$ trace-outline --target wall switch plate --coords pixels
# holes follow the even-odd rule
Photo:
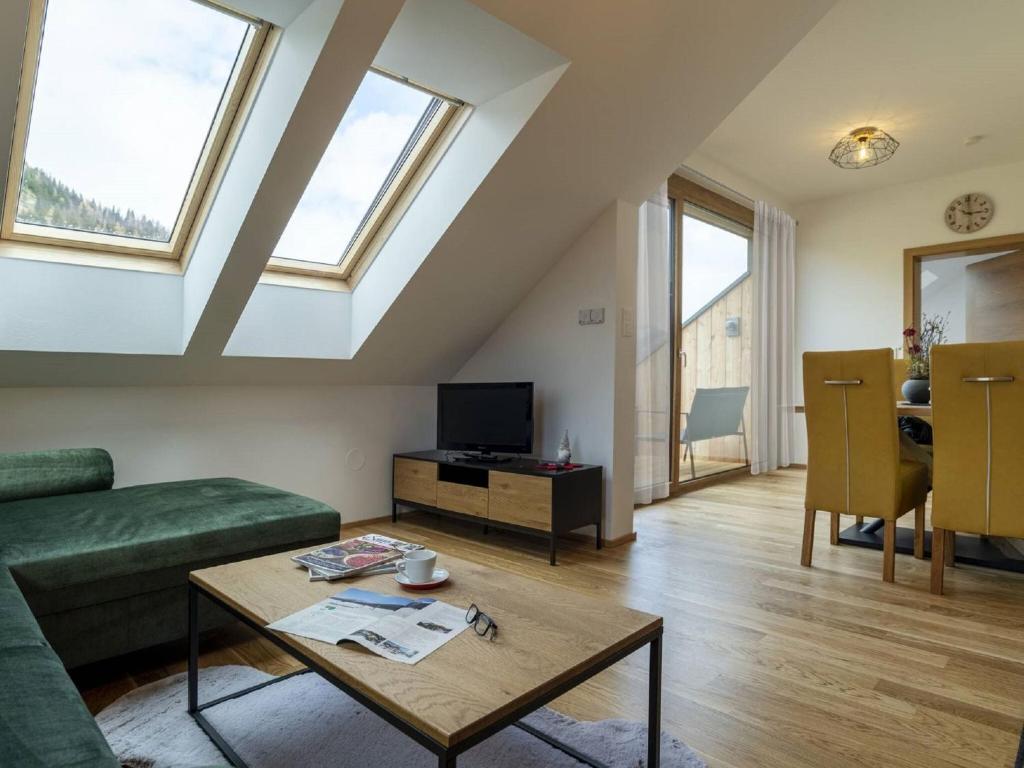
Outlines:
[[[580,309],[578,313],[578,321],[580,325],[586,325],[590,323],[590,310],[586,309]]]
[[[725,326],[725,332],[727,337],[737,337],[741,335],[741,318],[737,316],[726,317]]]
[[[620,310],[620,331],[622,338],[630,338],[634,336],[635,332],[635,320],[634,309],[625,307]]]
[[[603,324],[605,319],[605,312],[604,308],[594,308],[592,309],[580,309],[578,315],[580,325],[586,325]]]

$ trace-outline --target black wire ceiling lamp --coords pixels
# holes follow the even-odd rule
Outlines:
[[[855,169],[879,165],[892,157],[899,146],[899,142],[889,134],[879,128],[867,126],[855,130],[838,142],[832,150],[829,156],[830,161],[840,168]]]

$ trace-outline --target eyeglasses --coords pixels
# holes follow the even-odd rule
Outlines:
[[[466,614],[466,622],[472,625],[475,632],[482,637],[487,637],[488,633],[491,633],[490,639],[494,640],[498,630],[498,626],[488,614],[482,612],[475,604],[471,604]]]

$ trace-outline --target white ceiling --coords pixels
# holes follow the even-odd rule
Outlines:
[[[841,0],[704,142],[699,153],[774,189],[794,203],[959,172],[968,169],[1024,159],[1024,2],[1019,0]],[[826,159],[833,145],[850,130],[872,124],[889,132],[902,143],[893,159],[869,169],[846,170],[835,167]],[[986,138],[970,147],[963,144],[966,137],[982,134]]]

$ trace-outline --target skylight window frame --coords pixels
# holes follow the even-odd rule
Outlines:
[[[325,264],[271,256],[263,273],[271,277],[275,274],[329,279],[341,282],[343,287],[352,288],[365,272],[451,143],[472,107],[464,102],[377,67],[371,67],[370,71],[421,91],[436,100],[437,107],[425,126],[418,127],[414,142],[406,146],[392,168],[349,242],[343,245],[338,265]]]
[[[264,69],[264,65],[275,40],[275,29],[271,23],[245,15],[211,0],[188,0],[217,10],[247,23],[249,27],[195,166],[168,242],[150,241],[132,237],[20,222],[16,220],[25,166],[25,157],[41,52],[48,0],[30,0],[29,20],[20,81],[17,107],[0,223],[0,239],[42,246],[55,246],[122,256],[143,257],[185,263],[194,244],[194,236],[201,228],[233,144],[247,115]]]

